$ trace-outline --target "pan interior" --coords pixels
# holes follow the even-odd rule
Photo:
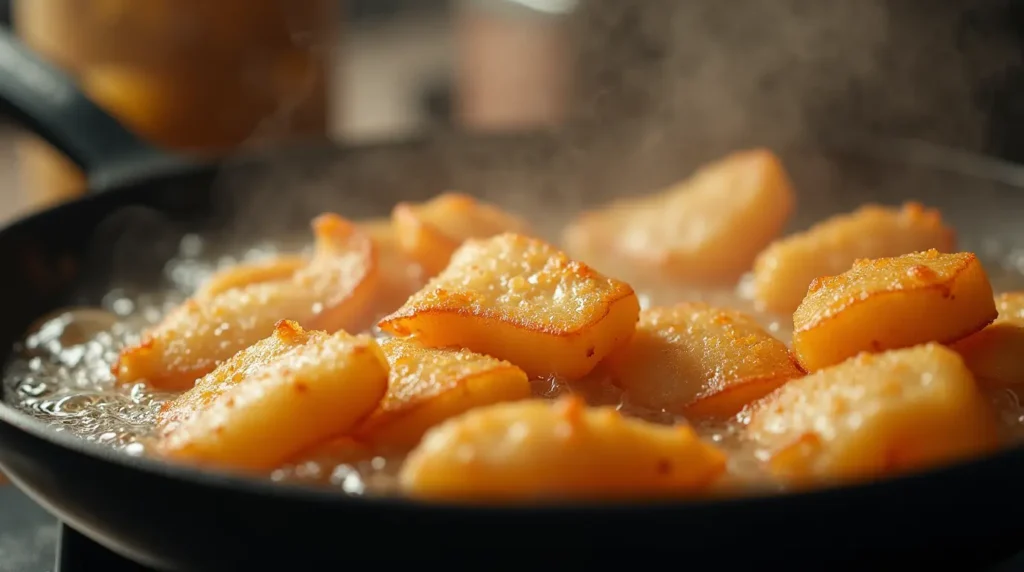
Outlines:
[[[143,455],[160,406],[174,395],[154,392],[140,384],[115,388],[110,368],[119,350],[183,300],[213,271],[236,263],[309,248],[308,218],[326,210],[357,220],[387,215],[395,201],[423,199],[443,190],[457,189],[499,204],[535,223],[545,237],[556,241],[561,227],[574,213],[617,196],[648,192],[688,174],[693,164],[663,164],[656,170],[644,161],[620,162],[616,176],[568,157],[545,153],[543,144],[508,141],[460,148],[448,141],[425,148],[395,147],[291,164],[278,160],[226,168],[210,184],[212,203],[202,215],[172,216],[160,208],[126,201],[99,217],[79,261],[103,259],[102,272],[83,271],[72,287],[27,327],[12,349],[3,375],[4,402],[64,432],[120,450],[126,455]],[[846,212],[867,201],[894,205],[913,199],[938,208],[958,231],[961,248],[979,253],[998,292],[1024,288],[1024,234],[1014,228],[1024,214],[1024,191],[992,178],[947,172],[899,161],[880,161],[855,155],[795,149],[782,152],[800,199],[789,231],[800,230],[829,215]],[[328,484],[352,494],[393,494],[399,456],[383,456],[353,465],[327,465],[313,461],[285,466],[270,475],[276,481]],[[697,300],[739,309],[756,316],[771,333],[788,342],[792,323],[758,311],[736,289],[702,290],[646,286],[633,282],[645,306]],[[757,451],[737,439],[737,424],[731,422],[702,425],[699,431],[732,451],[733,472],[758,471]],[[1016,439],[1024,440],[1024,411],[1015,393],[1000,389],[990,395],[1003,414],[1007,431]],[[598,384],[586,395],[588,401],[622,405],[629,413],[661,422],[675,422],[674,417],[620,403],[620,395],[608,384]],[[567,391],[557,380],[535,380],[534,394],[549,397]]]

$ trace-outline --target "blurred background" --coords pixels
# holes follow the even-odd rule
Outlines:
[[[754,144],[781,146],[856,132],[917,139],[1024,161],[1024,72],[1021,67],[1024,8],[1015,0],[829,0],[730,0],[249,0],[0,0],[2,19],[39,53],[77,77],[90,95],[147,139],[167,147],[222,156],[253,145],[282,145],[293,139],[327,136],[346,143],[389,139],[437,128],[501,131],[562,130],[567,145],[587,145],[587,153],[646,153],[661,161],[676,154],[708,156]],[[0,133],[0,218],[75,196],[83,188],[80,174],[49,148],[5,122]]]

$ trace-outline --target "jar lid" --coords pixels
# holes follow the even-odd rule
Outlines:
[[[463,5],[471,5],[473,9],[484,9],[490,12],[499,12],[509,16],[522,16],[559,17],[567,15],[574,11],[579,4],[579,0],[463,0]]]

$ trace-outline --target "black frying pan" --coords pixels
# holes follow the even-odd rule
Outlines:
[[[70,526],[123,555],[159,569],[223,571],[275,566],[282,570],[339,569],[354,562],[423,561],[474,563],[482,567],[515,563],[635,563],[729,569],[753,565],[813,569],[960,566],[996,560],[1024,547],[1023,449],[1010,450],[967,465],[865,485],[783,496],[634,505],[473,508],[360,498],[208,472],[125,455],[56,431],[8,406],[0,405],[0,467],[19,487]],[[576,143],[565,153],[557,136],[485,138],[446,134],[414,142],[353,149],[314,148],[253,155],[217,166],[173,157],[142,143],[77,92],[70,81],[35,60],[6,34],[0,36],[0,95],[10,109],[89,172],[90,195],[21,220],[0,231],[0,309],[0,348],[6,354],[34,320],[66,304],[96,303],[108,284],[130,280],[143,287],[156,285],[163,264],[184,232],[220,233],[237,240],[307,228],[309,217],[328,208],[354,217],[386,213],[396,199],[424,197],[450,187],[483,192],[494,199],[500,189],[517,189],[504,196],[531,197],[548,212],[567,197],[596,202],[615,192],[640,191],[682,176],[706,156],[658,163],[624,153],[613,164]],[[1024,193],[1016,167],[921,147],[877,144],[861,153],[802,148],[779,149],[802,196],[794,229],[867,200],[891,203],[915,197],[939,207],[960,231],[964,248],[980,249],[992,237],[1006,250],[1024,246]]]

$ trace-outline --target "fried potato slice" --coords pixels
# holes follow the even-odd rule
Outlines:
[[[157,420],[161,433],[165,434],[176,429],[179,424],[186,421],[243,380],[249,378],[283,356],[311,343],[323,344],[328,336],[327,332],[315,330],[306,330],[294,321],[283,320],[275,324],[271,335],[242,350],[217,366],[214,370],[196,381],[194,387],[171,401],[166,402],[159,413]]]
[[[733,416],[750,403],[763,397],[789,380],[802,375],[784,343],[774,338],[751,318],[739,312],[711,307],[703,303],[685,303],[642,311],[636,333],[628,345],[613,354],[606,363],[615,383],[622,388],[629,402],[654,410],[664,410],[688,416],[723,418]]]
[[[406,253],[421,264],[429,276],[435,275],[443,270],[448,264],[452,254],[465,240],[473,238],[486,238],[507,232],[530,234],[529,225],[524,221],[492,205],[479,201],[467,195],[456,193],[444,193],[428,201],[420,204],[400,203],[393,208],[392,218],[400,244]]]
[[[388,391],[377,410],[356,433],[359,438],[376,445],[411,448],[416,445],[428,429],[449,418],[474,408],[501,402],[530,398],[531,388],[527,376],[521,369],[507,362],[466,350],[425,348],[417,343],[402,339],[389,339],[379,342],[390,367]]]
[[[224,290],[214,295],[192,298],[168,314],[161,323],[146,333],[140,343],[123,350],[112,370],[121,383],[144,381],[161,390],[180,390],[192,387],[196,379],[210,372],[220,363],[269,334],[280,319],[291,319],[308,328],[333,331],[361,326],[369,317],[366,313],[374,294],[377,279],[376,256],[372,240],[346,220],[334,214],[324,214],[312,221],[317,249],[309,263],[284,280],[261,282]]]
[[[358,223],[359,228],[371,237],[376,247],[379,277],[373,313],[378,317],[392,312],[402,305],[408,298],[425,284],[426,280],[424,269],[402,249],[395,227],[390,219],[377,219]]]
[[[898,209],[876,205],[865,205],[851,213],[834,216],[813,226],[808,230],[777,240],[757,256],[754,266],[752,296],[767,310],[779,313],[792,313],[803,299],[811,282],[818,277],[838,274],[848,270],[856,259],[891,257],[933,249],[943,252],[952,252],[955,248],[955,231],[943,223],[940,212],[910,201]]]
[[[725,469],[726,456],[715,447],[702,441],[689,426],[672,427],[624,417],[612,407],[589,408],[578,397],[555,401],[529,400],[478,408],[431,429],[407,459],[399,475],[401,488],[408,494],[425,499],[477,502],[501,502],[529,500],[599,499],[668,497],[693,495],[707,488]]]
[[[1024,291],[1000,294],[995,299],[998,316],[995,322],[978,332],[953,344],[951,347],[961,355],[968,367],[974,374],[979,383],[992,387],[1002,387],[1024,383]]]
[[[975,385],[972,375],[956,353],[936,343],[877,354],[862,354],[846,362],[786,384],[753,414],[748,427],[749,437],[770,452],[769,469],[784,481],[803,483],[864,479],[926,468],[985,453],[998,446],[998,429],[995,414]]]
[[[415,336],[420,343],[432,347],[459,347],[512,362],[532,377],[557,376],[570,380],[585,376],[602,359],[632,336],[639,313],[639,301],[629,285],[602,275],[585,265],[569,259],[566,255],[542,241],[514,234],[503,234],[493,238],[469,240],[457,250],[447,268],[407,301],[403,307],[380,322],[382,330],[400,336]]]
[[[217,272],[198,288],[193,297],[198,298],[212,297],[233,289],[242,288],[254,284],[291,279],[302,267],[309,265],[309,261],[306,257],[295,255],[285,255],[255,262],[241,263]]]
[[[980,262],[973,253],[942,254],[934,250],[889,258],[856,261],[850,270],[837,276],[819,278],[812,283],[804,300],[794,314],[793,348],[800,365],[808,372],[839,363],[863,351],[880,351],[912,346],[932,341],[948,343],[961,339],[983,328],[995,319],[997,315],[989,280]]]
[[[756,149],[732,154],[697,170],[691,177],[658,194],[614,202],[603,209],[586,213],[566,229],[563,239],[570,253],[599,265],[609,261],[624,261],[690,283],[716,285],[734,281],[750,267],[755,258],[784,228],[792,211],[795,200],[788,177],[780,160],[768,150]]]
[[[210,396],[195,396],[208,388],[200,385],[181,396],[183,404],[170,410],[196,407],[190,413],[180,415],[174,426],[163,431],[155,447],[156,454],[190,463],[249,471],[270,470],[305,450],[334,437],[347,434],[374,410],[387,390],[387,361],[371,336],[354,336],[341,331],[332,334],[314,335],[307,342],[268,359],[260,368],[253,361],[240,364],[229,378],[234,383],[220,383]],[[298,332],[274,334],[281,338],[302,334],[298,324],[290,323],[278,327]]]

